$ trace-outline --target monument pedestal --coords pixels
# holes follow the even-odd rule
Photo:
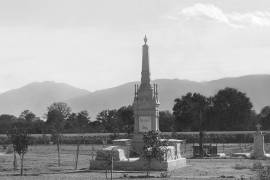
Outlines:
[[[141,154],[142,153],[144,144],[143,139],[143,134],[139,133],[137,133],[133,135],[132,143],[131,144],[133,152],[134,150],[137,154]]]

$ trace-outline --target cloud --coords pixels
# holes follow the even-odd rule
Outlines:
[[[256,11],[244,13],[237,12],[233,12],[229,13],[225,12],[220,8],[215,5],[211,4],[207,4],[197,3],[192,6],[191,6],[184,8],[175,16],[170,15],[167,19],[173,19],[175,20],[176,18],[180,19],[180,17],[193,18],[201,18],[213,20],[222,23],[226,24],[232,27],[237,27],[235,28],[250,26],[270,26],[270,12],[266,11]]]
[[[227,14],[227,16],[230,20],[232,23],[236,23],[244,25],[249,25],[266,26],[270,26],[270,12],[266,12],[256,11],[255,12],[245,13],[236,13],[236,12],[229,14]]]
[[[204,16],[209,18],[214,19],[221,22],[228,23],[229,23],[229,21],[227,17],[223,12],[222,10],[213,5],[209,4],[202,4],[198,3],[200,4],[196,4],[193,6],[182,9],[182,11],[178,14],[182,15],[180,14],[190,17]]]

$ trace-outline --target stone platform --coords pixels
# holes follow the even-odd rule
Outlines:
[[[113,168],[114,170],[131,171],[144,171],[147,169],[148,163],[147,165],[148,162],[139,158],[130,158],[124,161],[114,161],[113,164]],[[181,168],[186,166],[186,158],[179,158],[179,159],[163,161],[159,161],[155,160],[151,161],[150,168],[151,170],[156,171],[170,171]],[[104,170],[106,167],[107,166],[109,170],[111,168],[108,161],[102,160],[93,160],[91,161],[90,162],[90,169],[93,170]]]
[[[97,170],[111,169],[111,162],[113,158],[113,170],[134,171],[145,171],[148,167],[148,162],[141,157],[133,158],[129,158],[129,152],[126,151],[135,146],[130,144],[131,139],[120,139],[113,141],[114,145],[106,147],[98,151],[95,160],[90,160],[90,169]],[[181,157],[180,146],[182,140],[168,139],[168,146],[166,146],[166,152],[163,156],[161,160],[152,160],[150,164],[150,170],[155,171],[170,171],[181,168],[186,166],[186,158]],[[165,141],[165,139],[161,139],[161,141]],[[164,146],[160,147],[164,149]]]

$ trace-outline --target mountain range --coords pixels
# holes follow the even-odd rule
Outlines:
[[[53,102],[65,102],[69,104],[74,112],[77,112],[81,110],[87,110],[94,121],[97,113],[106,109],[113,109],[132,104],[134,95],[134,84],[139,83],[140,82],[131,82],[123,84],[119,86],[107,89],[90,92],[86,90],[74,87],[64,83],[59,83],[48,81],[44,82],[37,82],[31,83],[20,88],[11,90],[0,94],[0,114],[8,114],[19,115],[24,110],[29,109],[42,118],[46,112],[46,108]],[[207,96],[215,95],[221,88],[230,87],[235,88],[245,93],[250,99],[253,105],[254,110],[258,112],[265,106],[270,104],[270,75],[250,75],[231,78],[225,78],[211,81],[199,82],[176,79],[157,79],[152,82],[158,84],[158,90],[161,110],[171,110],[173,106],[175,98],[180,97],[188,92],[197,92]]]

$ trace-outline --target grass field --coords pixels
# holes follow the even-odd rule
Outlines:
[[[105,173],[102,171],[98,171],[92,172],[88,171],[89,167],[89,161],[96,150],[101,148],[103,146],[97,145],[82,145],[79,158],[78,170],[74,171],[74,159],[76,146],[68,145],[63,145],[61,149],[61,168],[57,167],[57,157],[56,146],[50,145],[40,145],[36,146],[30,146],[28,152],[25,157],[25,167],[24,171],[27,176],[23,178],[18,177],[19,170],[14,171],[12,163],[13,161],[13,154],[4,154],[0,155],[0,179],[6,180],[15,179],[25,179],[50,180],[59,179],[63,180],[76,179],[105,179]],[[254,160],[240,159],[188,159],[187,162],[188,166],[175,171],[171,173],[171,179],[187,179],[185,178],[197,179],[221,177],[242,177],[240,176],[251,177],[257,173],[252,170],[253,163],[258,161]],[[218,144],[218,152],[223,152],[223,147],[225,153],[238,152],[247,152],[251,150],[251,144],[224,144],[226,145]],[[114,179],[123,178],[125,173],[128,176],[135,176],[144,175],[144,172],[120,172],[114,174]],[[189,158],[192,154],[192,144],[187,144],[186,146],[182,146],[182,152],[186,152],[182,155]],[[157,177],[160,176],[160,172],[153,172],[152,174]],[[264,164],[270,165],[269,161],[260,161]],[[268,152],[270,145],[266,144],[266,148]]]

